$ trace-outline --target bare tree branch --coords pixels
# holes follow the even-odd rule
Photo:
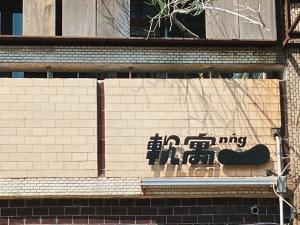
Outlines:
[[[173,25],[174,23],[177,27],[182,33],[187,35],[188,37],[193,38],[199,39],[200,37],[196,34],[194,33],[190,30],[185,27],[177,18],[173,16],[172,19]]]
[[[200,15],[203,11],[208,10],[213,10],[229,14],[238,17],[242,19],[247,23],[254,24],[266,29],[261,17],[260,12],[260,4],[256,10],[252,8],[246,3],[242,5],[241,4],[237,4],[236,0],[234,2],[235,10],[230,10],[223,8],[217,7],[213,4],[217,0],[149,0],[151,5],[157,7],[158,13],[154,17],[150,17],[150,22],[147,39],[161,24],[161,21],[166,18],[170,21],[170,31],[172,28],[173,24],[189,37],[195,38],[199,39],[199,36],[194,33],[176,18],[176,15],[190,15],[195,16]]]

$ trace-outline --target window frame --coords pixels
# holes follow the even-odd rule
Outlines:
[[[0,3],[0,10],[1,14],[0,25],[0,35],[22,35],[23,31],[23,0],[1,0]],[[19,21],[19,28],[16,28],[14,22],[14,17],[17,13],[21,15],[21,21]],[[19,30],[16,34],[14,31],[15,29]]]

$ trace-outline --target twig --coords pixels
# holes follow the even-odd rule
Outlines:
[[[184,32],[188,36],[195,38],[199,38],[199,36],[195,34],[190,30],[182,23],[177,19],[176,15],[180,14],[187,15],[189,14],[195,16],[201,14],[205,10],[212,10],[222,12],[238,17],[242,18],[246,23],[257,25],[268,30],[262,20],[261,14],[261,7],[259,3],[257,11],[252,8],[246,3],[243,5],[237,3],[237,1],[234,2],[235,10],[229,10],[224,8],[216,7],[212,4],[216,1],[214,0],[149,0],[150,4],[154,6],[158,9],[158,13],[150,19],[149,24],[149,28],[147,38],[149,38],[151,33],[161,26],[161,19],[168,18],[170,22],[170,31],[174,23],[182,32]],[[250,14],[252,13],[257,14],[257,16]],[[245,14],[245,12],[249,12],[249,15]],[[242,10],[244,13],[240,13]]]

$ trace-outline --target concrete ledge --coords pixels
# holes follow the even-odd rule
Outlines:
[[[16,179],[0,179],[0,198],[4,199],[17,198],[56,198],[70,198],[74,197],[78,198],[109,197],[133,197],[141,194],[140,178],[18,178]]]
[[[141,180],[141,185],[144,186],[254,186],[259,185],[257,186],[271,185],[274,183],[277,178],[272,176],[268,177],[245,177],[223,178],[145,178]]]

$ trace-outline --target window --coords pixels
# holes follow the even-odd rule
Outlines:
[[[62,36],[62,0],[56,0],[56,13],[55,11],[56,17],[55,22],[55,26],[56,32],[55,30],[56,36]]]
[[[147,31],[149,27],[149,20],[148,16],[153,16],[156,14],[156,10],[144,1],[142,0],[131,0],[130,9],[130,36],[133,37],[143,37],[147,36]],[[163,25],[160,30],[157,30],[153,36],[162,36],[163,34]]]
[[[201,38],[205,38],[205,14],[204,12],[199,15],[195,16],[189,15],[181,15],[176,18],[183,24],[190,30]],[[168,35],[170,37],[186,37],[186,34],[181,31],[174,25],[173,26],[171,31],[170,32],[168,28]],[[167,26],[168,27],[169,27],[169,22]]]
[[[23,31],[22,23],[23,19],[22,10],[22,0],[1,0],[0,3],[0,22],[1,20],[0,29],[0,34],[5,35],[22,35],[22,29]]]
[[[130,19],[130,32],[132,37],[143,37],[147,36],[149,28],[149,20],[150,22],[149,16],[151,17],[156,16],[157,12],[155,8],[144,0],[131,0]],[[181,15],[176,18],[182,23],[190,30],[201,38],[205,38],[205,14],[204,12],[199,15],[195,16],[187,15]],[[151,34],[151,36],[156,37],[186,37],[186,34],[180,31],[174,24],[170,32],[170,24],[168,20],[163,20],[165,21],[161,21],[161,27],[156,29],[154,33]]]
[[[24,78],[24,72],[12,72],[12,78]]]
[[[205,72],[173,73],[175,72],[49,72],[48,77],[46,72],[0,72],[0,78],[56,78],[89,78],[101,80],[110,79],[198,79],[260,79],[280,79],[281,74],[277,72],[212,72],[214,71],[209,72],[205,71]]]

